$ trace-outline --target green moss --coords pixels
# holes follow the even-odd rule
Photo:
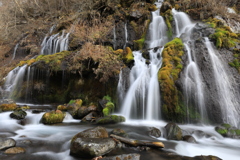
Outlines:
[[[227,129],[219,128],[214,129],[220,134],[223,136],[227,136],[226,135],[228,131]]]
[[[9,104],[1,104],[0,107],[0,112],[11,111],[15,110],[17,107],[16,103],[13,103]]]
[[[107,95],[103,97],[103,100],[112,101],[110,96],[108,95]]]
[[[240,136],[240,129],[236,129],[238,130],[235,130],[236,135],[239,136]]]
[[[81,99],[77,99],[75,100],[70,100],[68,104],[68,105],[75,104],[80,107],[82,106],[83,101]]]
[[[183,49],[183,44],[181,40],[182,39],[176,38],[175,39],[171,41],[166,44],[162,53],[163,61],[162,67],[161,68],[158,73],[158,79],[160,83],[163,102],[164,103],[163,108],[163,113],[167,119],[172,120],[181,121],[180,119],[184,118],[183,113],[184,115],[183,103],[181,103],[180,97],[181,95],[175,85],[175,81],[177,80],[182,69],[181,58],[184,52]]]
[[[221,124],[221,126],[227,129],[231,128],[231,125],[229,124],[223,123],[225,124]]]
[[[114,124],[122,122],[125,122],[125,117],[116,115],[111,115],[104,117],[100,118],[95,122],[98,124]]]
[[[43,62],[50,67],[48,68],[55,71],[57,71],[61,69],[62,61],[64,61],[66,56],[70,55],[72,53],[68,51],[63,51],[61,52],[50,55],[40,55],[35,59],[31,59],[26,61],[22,61],[17,65],[19,66],[23,66],[21,65],[27,64],[29,66],[33,64],[34,62],[38,62],[42,61]]]
[[[238,35],[232,32],[230,28],[226,26],[219,20],[215,18],[210,18],[205,21],[211,27],[217,29],[214,31],[216,32],[209,36],[215,41],[215,45],[219,48],[229,48],[234,47],[236,46],[236,42],[239,42],[238,37]]]
[[[114,111],[115,105],[111,102],[107,102],[106,106],[103,110],[103,114],[104,116],[108,116],[110,114]]]

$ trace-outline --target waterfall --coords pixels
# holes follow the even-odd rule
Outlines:
[[[126,22],[124,26],[125,34],[125,42],[123,50],[124,49],[127,47],[128,39],[128,35],[127,24]]]
[[[198,68],[197,64],[193,60],[191,48],[190,48],[188,43],[184,43],[184,45],[187,51],[188,59],[188,64],[186,67],[185,71],[184,90],[184,95],[186,103],[187,111],[187,122],[190,123],[190,119],[189,114],[190,116],[190,112],[189,108],[192,106],[193,107],[195,106],[198,112],[199,110],[200,114],[200,121],[202,122],[207,119],[206,109],[204,97],[203,83],[202,80],[201,75]],[[198,118],[199,117],[195,117],[196,121]]]
[[[114,24],[113,33],[113,49],[116,50],[116,26]]]
[[[16,59],[15,58],[17,49],[18,49],[19,43],[17,43],[14,49],[12,60]]]
[[[121,113],[128,119],[132,118],[136,119],[140,119],[155,120],[159,119],[161,114],[160,107],[160,90],[158,80],[158,72],[162,64],[161,53],[163,49],[158,47],[163,45],[167,42],[168,38],[166,33],[167,27],[163,19],[159,14],[159,10],[156,11],[152,12],[153,18],[149,28],[151,37],[149,45],[150,48],[157,47],[160,49],[154,51],[153,49],[149,50],[149,56],[148,65],[146,59],[142,57],[142,53],[139,51],[133,51],[134,59],[135,63],[131,70],[129,75],[130,83],[130,87],[127,92],[124,98],[121,109]],[[160,8],[162,2],[157,2],[156,5]]]
[[[63,35],[59,36],[59,33],[53,35],[49,37],[46,36],[43,41],[41,45],[42,49],[41,47],[41,54],[48,55],[54,54],[55,53],[60,52],[64,50],[68,50],[68,44],[69,40],[68,40],[70,33],[65,34],[64,30],[63,32],[62,30],[62,34]]]
[[[208,51],[211,61],[213,69],[213,72],[218,93],[217,92],[219,99],[219,104],[221,109],[223,120],[226,123],[236,126],[236,127],[240,125],[240,118],[239,116],[240,114],[238,98],[233,85],[234,81],[232,76],[228,74],[217,50],[216,51],[208,38],[205,38],[205,44],[208,50]]]
[[[26,71],[27,65],[23,65],[25,66],[18,67],[11,71],[8,75],[4,86],[5,90],[9,92],[9,97],[12,97],[13,93],[14,90],[21,87],[24,77]]]
[[[185,70],[184,71],[184,83],[183,81],[184,94],[185,104],[187,108],[187,122],[190,123],[190,119],[194,119],[199,121],[199,117],[190,117],[192,111],[196,112],[196,111],[200,113],[200,122],[206,121],[207,119],[206,109],[205,102],[203,84],[200,71],[199,70],[196,62],[195,61],[196,58],[194,54],[194,48],[190,47],[192,42],[190,37],[192,32],[193,27],[197,24],[191,22],[191,21],[187,14],[183,12],[179,12],[174,9],[172,9],[172,11],[174,18],[176,26],[176,35],[177,37],[181,37],[184,42],[185,49],[187,50],[188,63]]]

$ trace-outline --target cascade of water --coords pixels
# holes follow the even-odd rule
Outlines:
[[[190,17],[189,19],[188,15],[183,12],[179,12],[174,9],[172,9],[172,11],[174,18],[176,26],[176,36],[181,36],[181,37],[184,42],[185,40],[184,45],[187,51],[188,61],[188,63],[185,70],[184,89],[184,96],[187,109],[187,121],[190,122],[190,107],[195,110],[199,112],[201,117],[200,120],[202,122],[207,119],[206,109],[205,105],[203,85],[202,79],[197,64],[194,60],[196,58],[194,54],[193,49],[191,49],[191,38],[190,38],[192,31],[193,27],[197,24],[191,22]],[[196,118],[196,120],[200,118],[194,117]]]
[[[17,49],[18,49],[19,43],[17,43],[14,49],[12,60],[16,59],[15,58]]]
[[[113,31],[113,37],[114,35],[113,40],[113,49],[116,50],[116,26],[114,26]]]
[[[0,91],[2,99],[4,99],[4,96],[2,87],[0,85]]]
[[[125,32],[125,42],[123,50],[124,49],[125,49],[127,45],[128,41],[128,35],[127,24],[126,22],[124,26]]]
[[[146,59],[142,57],[142,53],[139,51],[133,51],[134,59],[135,63],[130,72],[130,87],[124,99],[122,106],[121,114],[123,114],[127,119],[132,118],[145,119],[150,120],[159,119],[161,114],[160,111],[160,96],[158,79],[157,75],[162,63],[161,53],[163,48],[154,51],[153,49],[149,51],[149,64],[150,65],[146,64]],[[159,10],[152,13],[153,17],[152,22],[150,25],[150,31],[151,39],[149,45],[150,48],[157,47],[165,44],[168,39],[166,33],[167,28],[165,23],[163,19],[159,14]],[[160,8],[161,4],[161,0],[155,4]]]
[[[60,52],[64,50],[68,50],[68,44],[69,40],[68,40],[70,33],[67,33],[66,36],[64,31],[63,31],[61,36],[59,36],[59,33],[53,35],[49,37],[46,36],[43,41],[41,45],[42,49],[41,50],[41,54],[48,55],[54,54],[55,53]]]
[[[4,86],[5,90],[9,92],[10,95],[8,96],[11,97],[13,93],[13,92],[16,88],[21,87],[22,82],[24,77],[27,66],[28,65],[23,65],[25,66],[18,67],[13,70],[8,74],[7,79]]]
[[[172,9],[172,12],[173,14],[176,27],[176,37],[180,37],[182,33],[190,33],[190,31],[193,27],[195,24],[191,22],[190,18],[189,17],[186,13],[182,12],[179,12],[174,9]]]
[[[232,77],[228,74],[226,70],[223,62],[220,57],[219,53],[214,48],[208,38],[205,38],[205,44],[208,50],[209,55],[212,63],[214,76],[219,98],[219,104],[221,108],[222,114],[223,119],[225,123],[228,123],[235,126],[240,126],[240,119],[239,114],[240,116],[239,104],[237,94],[232,84],[233,84],[234,81]]]
[[[207,119],[206,108],[204,99],[203,84],[200,72],[199,71],[197,64],[194,61],[191,54],[192,54],[191,49],[188,43],[184,43],[184,45],[187,51],[188,59],[188,64],[185,71],[184,90],[184,96],[186,100],[187,112],[187,119],[189,124],[190,122],[189,113],[190,113],[189,109],[191,106],[196,108],[200,113],[201,118],[200,121],[202,122]],[[199,118],[195,117],[197,121],[197,119]]]

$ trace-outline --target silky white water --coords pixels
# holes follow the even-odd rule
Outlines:
[[[46,36],[43,41],[41,45],[41,53],[39,54],[49,55],[66,50],[68,50],[69,37],[70,33],[65,34],[64,30],[63,32],[62,30],[62,35],[59,35],[59,33],[53,35],[49,37]]]
[[[205,38],[205,44],[208,50],[209,55],[210,57],[213,69],[213,73],[214,75],[217,92],[219,99],[218,99],[220,107],[221,108],[223,121],[237,127],[240,127],[240,119],[239,114],[240,116],[239,103],[239,97],[237,97],[237,92],[235,92],[235,89],[233,85],[234,83],[234,78],[233,78],[230,73],[229,75],[225,68],[224,63],[221,59],[221,57],[217,50],[215,49],[211,43],[208,38]]]
[[[149,50],[149,64],[147,64],[147,60],[143,57],[140,51],[133,51],[134,59],[135,63],[130,72],[129,78],[130,80],[130,87],[127,92],[122,104],[121,110],[121,114],[122,114],[128,119],[132,118],[135,119],[145,119],[149,120],[158,119],[161,117],[160,105],[160,90],[158,80],[158,71],[162,64],[161,52],[164,49],[159,46],[163,46],[166,43],[168,38],[166,34],[166,30],[167,28],[165,23],[163,19],[159,14],[159,10],[152,13],[152,21],[149,28],[150,33],[151,37],[149,45],[149,48],[159,47],[160,48],[155,51],[153,49]],[[156,4],[160,7],[161,1]]]
[[[188,64],[186,67],[185,71],[184,90],[184,97],[186,102],[187,112],[187,122],[190,123],[190,116],[189,118],[190,113],[188,112],[190,112],[189,108],[191,107],[195,107],[195,109],[191,109],[197,111],[200,113],[200,120],[199,117],[194,117],[195,121],[199,121],[203,123],[204,120],[207,120],[207,115],[205,105],[204,97],[203,84],[199,70],[197,64],[193,61],[191,49],[188,43],[184,43],[184,45],[187,51],[188,59]]]

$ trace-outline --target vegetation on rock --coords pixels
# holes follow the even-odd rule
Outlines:
[[[96,124],[114,124],[122,122],[125,122],[125,118],[123,116],[113,115],[110,115],[97,119]]]
[[[176,38],[175,39],[171,41],[166,44],[162,53],[163,61],[162,67],[161,68],[158,73],[158,79],[160,83],[161,93],[163,101],[163,106],[162,108],[164,117],[169,120],[181,121],[183,117],[183,107],[181,101],[181,95],[176,86],[175,87],[175,82],[178,78],[183,66],[182,65],[181,60],[182,62],[181,58],[184,53],[183,48],[183,44],[181,40],[182,39]]]
[[[11,111],[15,110],[17,107],[16,103],[13,103],[9,104],[1,104],[0,107],[0,112]]]
[[[41,119],[41,123],[47,124],[51,124],[62,123],[63,119],[64,119],[66,114],[59,110],[54,111],[48,112],[47,112],[43,115]]]

